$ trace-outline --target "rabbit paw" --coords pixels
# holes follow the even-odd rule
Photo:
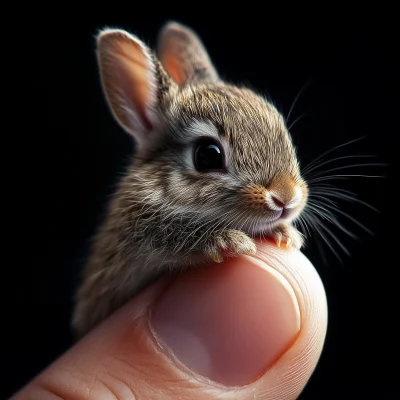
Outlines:
[[[290,225],[283,225],[276,227],[273,231],[269,236],[275,241],[277,246],[280,247],[283,242],[287,248],[292,247],[296,249],[300,249],[304,244],[304,240],[303,236],[297,229]]]
[[[236,230],[227,230],[218,235],[215,239],[212,244],[210,244],[206,250],[205,254],[215,262],[219,263],[224,260],[224,255],[230,255],[234,256],[243,255],[251,255],[256,253],[256,246],[253,240],[243,232]]]

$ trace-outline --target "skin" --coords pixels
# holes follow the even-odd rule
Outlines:
[[[324,288],[312,264],[298,250],[278,248],[268,242],[257,242],[257,256],[244,256],[226,261],[216,266],[202,268],[193,276],[193,271],[188,271],[174,278],[161,279],[131,300],[88,334],[14,396],[12,400],[41,399],[45,400],[62,398],[67,400],[86,399],[238,399],[296,399],[309,379],[320,356],[325,338],[327,322],[327,310]],[[160,310],[167,301],[166,288],[188,283],[193,277],[212,286],[216,269],[222,267],[221,274],[226,274],[233,268],[239,278],[229,283],[232,295],[237,297],[243,290],[243,282],[252,274],[264,269],[269,269],[284,279],[293,291],[299,308],[300,327],[297,333],[265,372],[248,384],[242,384],[236,387],[212,382],[195,373],[174,358],[168,346],[164,346],[155,332],[158,328],[152,317],[154,309]],[[252,286],[252,292],[264,292],[269,288],[270,275],[265,274],[265,278],[259,279]],[[291,312],[289,308],[278,313],[269,314],[268,326],[274,326],[278,319]],[[249,304],[248,314],[255,318],[264,312],[259,306],[253,305]],[[218,305],[227,315],[230,311],[231,301],[227,298]],[[224,329],[224,318],[220,318],[219,325],[214,329]],[[244,346],[251,333],[242,336]],[[269,344],[260,340],[258,344],[260,348]],[[182,303],[187,302],[187,298],[181,298]],[[254,363],[258,362],[255,355]]]

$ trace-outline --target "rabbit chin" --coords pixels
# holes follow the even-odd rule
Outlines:
[[[290,222],[290,218],[283,218],[280,212],[278,215],[273,217],[267,218],[255,218],[248,221],[244,224],[237,228],[242,231],[243,231],[251,237],[260,235],[267,234],[272,231],[275,227],[283,222]]]

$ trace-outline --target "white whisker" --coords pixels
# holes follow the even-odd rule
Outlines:
[[[288,131],[292,131],[291,130],[297,122],[298,122],[306,116],[308,115],[304,113],[305,114],[302,114],[293,121],[288,128]]]
[[[345,253],[348,256],[350,256],[350,252],[348,250],[337,238],[331,230],[322,223],[320,221],[320,227],[326,231],[332,238],[337,244]]]
[[[338,175],[332,175],[311,179],[313,180],[307,181],[311,184],[317,182],[339,179],[346,179],[352,177],[372,178],[383,178],[386,176],[380,175],[372,175],[354,174],[342,174]]]
[[[338,212],[344,216],[349,219],[361,228],[371,235],[373,235],[373,232],[362,224],[362,223],[357,220],[351,216],[347,213],[343,211],[338,208],[334,208],[330,205],[329,204],[325,204],[326,207],[334,209],[337,213]]]
[[[387,166],[387,164],[383,163],[366,163],[360,164],[351,164],[344,166],[332,168],[328,170],[325,170],[319,171],[311,175],[309,175],[309,179],[310,178],[316,177],[322,174],[325,174],[333,172],[350,168],[363,167],[372,167],[383,166]]]
[[[321,223],[318,219],[312,218],[312,215],[308,214],[309,215],[305,215],[305,216],[308,220],[310,224],[319,234],[319,235],[327,245],[342,265],[343,265],[343,261],[337,252],[328,239],[324,234],[319,228],[319,227]]]
[[[320,189],[321,190],[313,190],[310,195],[309,197],[318,199],[320,197],[319,195],[336,198],[343,200],[345,200],[351,202],[355,202],[363,205],[378,213],[380,212],[379,210],[368,203],[361,200],[355,197],[356,196],[349,195],[342,193],[333,193],[329,191]]]
[[[324,161],[316,165],[315,165],[311,168],[307,169],[307,171],[303,171],[303,175],[307,175],[308,177],[308,174],[318,168],[320,168],[325,165],[333,162],[345,159],[354,158],[369,158],[376,157],[376,155],[347,155],[349,156],[344,156],[338,157]]]
[[[339,145],[332,148],[326,151],[309,163],[304,169],[303,174],[310,168],[315,165],[315,163],[325,156],[340,148],[351,144],[361,140],[365,138],[367,136],[363,136],[363,137],[358,138]]]
[[[289,110],[288,114],[286,118],[286,122],[289,123],[289,121],[291,114],[294,109],[294,108],[300,97],[304,91],[310,83],[310,80],[308,80],[302,87],[296,96]],[[293,126],[294,122],[290,125]],[[295,122],[297,120],[296,118]]]

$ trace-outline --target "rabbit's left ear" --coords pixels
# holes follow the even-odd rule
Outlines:
[[[189,28],[176,22],[169,22],[164,27],[159,34],[158,43],[158,56],[160,60],[169,74],[176,82],[180,86],[192,83],[214,83],[220,80],[217,72],[211,61],[209,56],[203,44],[195,32]]]

